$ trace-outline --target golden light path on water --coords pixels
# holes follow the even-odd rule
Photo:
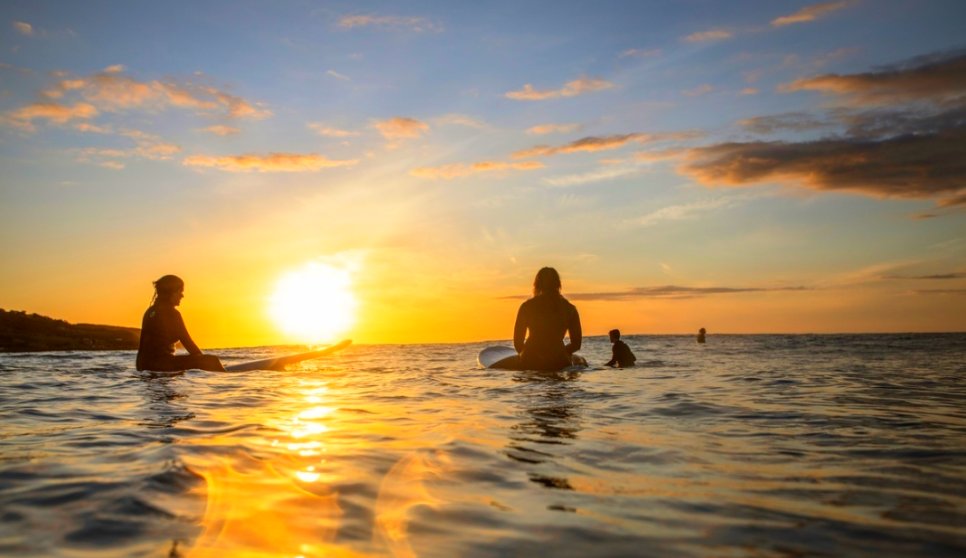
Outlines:
[[[329,447],[327,437],[333,433],[324,421],[338,408],[327,405],[329,388],[323,380],[298,380],[300,395],[289,419],[269,419],[264,422],[285,434],[259,440],[256,444],[267,450],[263,456],[244,451],[191,465],[206,480],[198,494],[206,499],[202,532],[186,555],[195,558],[220,557],[242,558],[255,557],[300,558],[381,556],[416,557],[407,538],[407,512],[416,505],[434,506],[443,501],[433,495],[423,481],[440,476],[445,458],[431,459],[414,452],[399,459],[384,477],[375,504],[372,547],[386,550],[372,554],[364,554],[333,544],[344,515],[339,503],[339,494],[329,486],[344,477],[343,472],[331,470],[326,459]]]

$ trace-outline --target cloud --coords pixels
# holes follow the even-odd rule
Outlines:
[[[200,129],[199,131],[211,133],[222,136],[232,135],[240,133],[240,130],[237,128],[220,125],[215,125]]]
[[[306,155],[282,153],[270,153],[266,155],[250,154],[236,156],[214,157],[203,155],[195,155],[184,158],[183,164],[187,166],[200,167],[210,167],[232,172],[312,172],[331,167],[350,166],[358,163],[358,159],[337,161],[329,159],[321,155],[315,154]]]
[[[325,73],[340,80],[347,81],[351,81],[350,78],[333,70],[329,70]]]
[[[22,68],[8,64],[4,63],[0,63],[0,70],[6,70],[28,75],[31,75],[35,73],[34,71],[28,68]]]
[[[137,147],[126,149],[102,148],[87,148],[79,150],[77,161],[85,163],[94,162],[102,166],[110,166],[101,160],[105,158],[124,158],[133,157],[159,161],[173,160],[174,156],[183,150],[180,146],[161,142],[159,137],[147,135],[151,138],[138,140]]]
[[[32,25],[24,22],[14,21],[13,26],[16,31],[24,35],[29,36],[34,36],[34,31]]]
[[[674,140],[686,140],[693,139],[703,136],[699,132],[688,131],[686,132],[662,133],[637,133],[603,136],[588,136],[558,147],[539,145],[526,150],[519,151],[512,154],[513,158],[521,158],[539,156],[549,156],[564,153],[569,153],[581,151],[595,151],[615,149],[623,146],[632,141],[643,144]]]
[[[714,87],[708,84],[704,84],[690,90],[685,90],[681,92],[684,95],[690,97],[694,97],[702,95],[710,92],[714,90]]]
[[[622,52],[618,55],[619,58],[630,57],[641,58],[648,57],[659,56],[663,54],[663,50],[660,48],[656,48],[652,49],[645,50],[633,49],[629,49]]]
[[[645,227],[654,225],[664,221],[673,221],[691,219],[702,213],[710,211],[735,206],[749,198],[745,196],[732,196],[713,199],[706,199],[684,204],[668,206],[655,211],[635,220],[628,222],[631,226]]]
[[[115,161],[106,161],[97,164],[103,167],[110,168],[118,170],[122,169],[125,167],[124,163],[119,162]]]
[[[950,273],[946,273],[929,275],[913,276],[904,276],[892,275],[882,276],[881,279],[890,280],[946,280],[966,278],[966,273],[960,272],[952,272]]]
[[[836,2],[827,2],[806,7],[791,15],[777,18],[770,22],[772,26],[779,27],[793,24],[813,21],[827,13],[845,8],[850,4],[846,1],[840,1]]]
[[[750,87],[741,90],[740,93],[742,95],[755,95],[761,92],[760,91],[760,90],[756,88]]]
[[[486,127],[486,124],[467,115],[459,114],[447,114],[433,119],[435,123],[443,125],[460,125],[478,129],[482,129]]]
[[[582,125],[578,123],[574,123],[570,124],[547,124],[534,126],[526,130],[526,134],[536,135],[540,135],[554,133],[564,133],[582,129]]]
[[[126,66],[119,64],[107,67],[102,71],[105,73],[120,73],[126,70]]]
[[[407,27],[416,32],[430,31],[437,32],[443,32],[442,25],[421,17],[383,16],[361,15],[354,15],[350,16],[343,16],[339,21],[338,26],[345,29],[351,29],[359,27],[371,26],[391,28]]]
[[[920,101],[944,104],[958,104],[966,100],[966,49],[918,57],[902,64],[881,68],[877,71],[858,74],[842,75],[833,73],[802,79],[779,86],[779,91],[786,93],[805,90],[819,91],[826,94],[841,95],[851,98],[854,105],[884,105]]]
[[[504,95],[508,98],[519,100],[542,100],[561,97],[570,97],[592,92],[601,91],[613,87],[613,83],[609,82],[598,77],[591,77],[583,76],[567,83],[560,90],[549,90],[541,91],[533,89],[532,84],[525,84],[522,90],[508,92]]]
[[[72,125],[73,129],[83,132],[87,133],[91,133],[110,134],[114,131],[108,126],[100,126],[84,122],[79,122]]]
[[[244,99],[213,87],[196,85],[188,82],[180,83],[155,81],[143,82],[118,74],[121,66],[107,68],[112,71],[93,74],[85,78],[63,79],[41,93],[48,98],[59,98],[76,91],[86,100],[104,110],[114,111],[132,109],[161,110],[173,107],[193,110],[200,113],[224,112],[230,117],[257,120],[266,118],[272,115],[271,111],[252,104]]]
[[[533,161],[517,163],[484,161],[470,164],[455,164],[436,167],[425,167],[412,170],[410,175],[433,179],[450,179],[483,172],[514,170],[533,170],[546,167],[543,163]]]
[[[45,120],[49,123],[62,125],[72,120],[88,120],[97,116],[99,112],[96,107],[86,103],[77,103],[72,106],[68,106],[55,103],[37,102],[4,114],[1,121],[30,132],[35,131],[34,120],[39,119]]]
[[[542,183],[556,187],[569,187],[618,178],[638,173],[641,170],[635,167],[624,166],[622,167],[610,167],[598,169],[590,172],[584,173],[543,178]]]
[[[685,156],[687,161],[679,170],[705,186],[741,186],[778,181],[792,181],[820,191],[845,191],[877,197],[891,197],[921,199],[947,194],[957,194],[960,198],[950,198],[946,205],[959,205],[966,201],[961,190],[966,189],[966,127],[929,134],[908,135],[878,140],[835,138],[804,142],[768,142],[728,143],[690,149]]]
[[[966,289],[927,289],[925,290],[917,290],[913,291],[912,290],[913,294],[922,295],[960,295],[958,296],[966,295]]]
[[[315,122],[313,123],[308,123],[305,125],[320,135],[332,137],[346,137],[360,135],[356,132],[353,132],[330,127],[321,122]]]
[[[716,40],[726,39],[733,36],[732,32],[718,29],[720,30],[712,30],[701,32],[696,32],[684,37],[684,40],[688,42],[702,42]]]
[[[818,191],[843,191],[881,198],[923,199],[938,198],[938,207],[966,208],[966,50],[920,56],[910,61],[864,73],[847,75],[830,74],[798,81],[785,87],[785,91],[811,89],[841,96],[846,105],[829,108],[827,120],[821,120],[800,112],[749,119],[742,123],[754,131],[768,133],[781,129],[800,131],[829,125],[844,127],[843,133],[806,142],[729,142],[686,150],[680,172],[707,186],[743,186],[778,181],[793,182]]]
[[[567,293],[566,298],[570,300],[593,301],[609,301],[648,298],[675,299],[684,299],[726,294],[772,292],[785,291],[806,291],[812,289],[802,286],[778,287],[767,288],[761,287],[689,287],[670,285],[643,287],[635,287],[625,291],[614,292],[580,293]],[[530,295],[515,295],[497,298],[504,299],[527,299]]]
[[[820,120],[807,113],[801,112],[790,112],[774,115],[755,117],[738,121],[737,124],[752,132],[760,134],[770,134],[785,130],[799,131],[807,131],[827,127],[835,124]]]
[[[429,125],[411,118],[394,117],[388,120],[382,121],[377,121],[374,126],[387,140],[394,141],[401,139],[419,138],[429,131]]]

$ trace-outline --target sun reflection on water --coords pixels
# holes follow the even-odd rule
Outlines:
[[[431,493],[428,484],[442,477],[451,464],[442,452],[411,452],[397,461],[382,480],[375,506],[371,542],[376,554],[363,554],[335,543],[343,514],[339,504],[339,493],[332,485],[347,478],[348,472],[332,468],[327,438],[333,432],[324,422],[337,417],[338,407],[333,406],[328,387],[316,381],[301,381],[287,419],[277,417],[263,421],[278,431],[254,444],[266,450],[264,454],[241,452],[229,457],[223,456],[213,465],[197,466],[205,482],[206,509],[202,523],[203,531],[187,555],[193,558],[223,557],[244,558],[259,556],[286,558],[382,556],[416,557],[408,533],[409,516],[415,506],[437,507],[444,501]],[[372,432],[381,432],[386,426],[374,421],[371,425]]]

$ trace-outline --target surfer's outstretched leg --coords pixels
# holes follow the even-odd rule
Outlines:
[[[217,371],[224,372],[226,371],[220,360],[217,356],[201,354],[202,355],[179,355],[174,358],[177,359],[177,369],[187,370],[188,369],[195,369],[207,371]]]

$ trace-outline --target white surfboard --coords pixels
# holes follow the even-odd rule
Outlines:
[[[512,356],[516,356],[517,354],[516,350],[511,347],[499,346],[494,346],[482,350],[478,356],[478,363],[484,368],[489,368],[501,360]]]
[[[350,340],[345,340],[337,344],[318,350],[303,353],[235,364],[230,365],[225,367],[227,372],[235,372],[261,370],[284,370],[285,366],[330,355],[346,347],[353,342]]]
[[[483,349],[478,356],[478,363],[484,368],[491,368],[498,364],[502,360],[510,357],[517,356],[516,350],[510,347],[502,346],[496,346]],[[578,370],[588,367],[587,361],[581,356],[574,354],[572,356],[573,366],[565,368],[564,371],[571,370]]]

